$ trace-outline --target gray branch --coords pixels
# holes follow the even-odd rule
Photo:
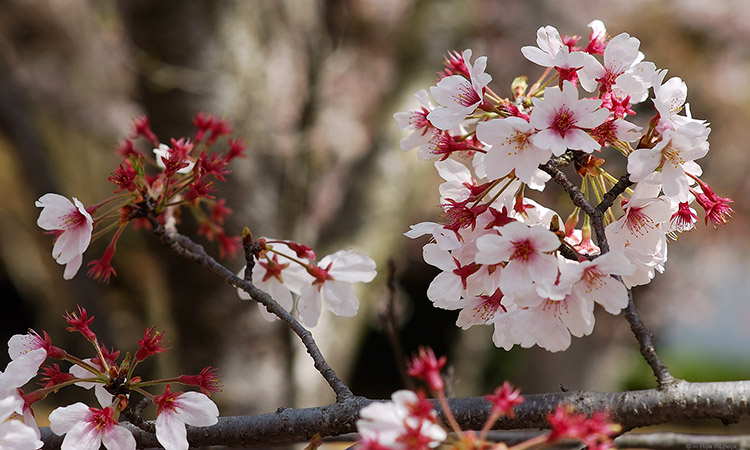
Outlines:
[[[638,427],[669,422],[705,419],[716,419],[726,423],[733,423],[750,417],[750,381],[695,383],[680,381],[668,387],[656,389],[609,393],[582,391],[528,395],[525,402],[514,409],[515,419],[503,418],[497,422],[494,428],[499,430],[522,429],[543,429],[548,426],[547,417],[559,405],[571,405],[576,411],[591,415],[594,411],[608,410],[612,420],[628,431]],[[360,409],[373,401],[362,397],[351,397],[327,406],[301,409],[280,408],[277,412],[251,416],[221,417],[217,425],[209,427],[188,427],[188,439],[192,446],[224,445],[231,446],[250,446],[260,444],[279,444],[306,441],[316,434],[326,437],[356,432],[355,424]],[[450,406],[463,429],[480,429],[491,413],[491,405],[481,397],[449,399]],[[140,448],[159,445],[153,435],[131,427]],[[47,448],[59,448],[62,439],[45,428],[41,432]]]

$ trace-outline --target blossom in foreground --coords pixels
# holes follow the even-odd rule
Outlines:
[[[91,408],[83,403],[79,402],[68,406],[55,409],[49,416],[51,430],[58,435],[66,434],[61,447],[62,450],[98,450],[103,443],[108,450],[127,450],[136,448],[136,443],[133,435],[113,418],[114,410],[108,406],[102,409]]]
[[[64,279],[68,280],[73,278],[82,264],[83,254],[90,243],[94,224],[94,220],[81,202],[75,196],[72,202],[62,195],[52,193],[48,193],[39,198],[34,205],[43,208],[37,221],[37,225],[43,229],[54,232],[56,236],[52,254],[57,263],[65,266]]]
[[[556,235],[543,226],[530,226],[516,221],[499,228],[500,235],[485,235],[478,238],[477,247],[476,262],[480,264],[498,264],[504,261],[508,261],[507,265],[503,270],[503,275],[500,279],[500,288],[505,295],[511,297],[518,303],[537,286],[554,283],[558,272],[556,256],[549,254],[560,246],[560,242]],[[524,304],[518,306],[534,306],[537,302],[531,304]]]
[[[17,450],[33,450],[41,448],[44,444],[38,437],[35,429],[19,420],[10,419],[11,416],[23,407],[23,402],[18,396],[12,396],[4,397],[0,396],[0,449]]]
[[[188,450],[186,425],[199,426],[210,426],[217,423],[219,412],[217,406],[206,395],[196,392],[171,392],[171,386],[167,385],[162,395],[155,396],[154,401],[158,409],[155,423],[157,440],[167,450]]]
[[[447,438],[447,433],[438,423],[437,415],[432,406],[423,396],[408,390],[401,390],[393,393],[391,397],[391,401],[371,403],[360,410],[360,418],[356,423],[360,438],[359,446],[364,449],[423,450],[436,447]]]
[[[479,139],[489,145],[488,151],[484,158],[487,177],[491,180],[500,178],[515,170],[515,175],[526,184],[531,184],[540,164],[544,163],[553,155],[549,149],[540,148],[533,144],[530,139],[536,132],[533,126],[525,120],[517,117],[508,117],[500,119],[495,119],[477,124],[476,132]]]
[[[534,109],[530,116],[530,124],[540,131],[536,134],[530,137],[531,143],[540,148],[551,150],[555,156],[561,156],[567,149],[580,150],[590,153],[601,148],[598,142],[587,133],[584,129],[594,128],[604,123],[609,114],[608,110],[601,108],[602,100],[587,98],[579,100],[577,88],[569,81],[563,81],[562,89],[555,87],[546,87],[543,101],[537,98],[533,98]]]
[[[359,306],[359,300],[352,288],[351,284],[355,282],[371,282],[376,275],[375,263],[372,259],[360,253],[348,250],[342,250],[324,257],[314,266],[308,267],[308,273],[313,276],[313,281],[302,289],[297,307],[301,321],[308,326],[313,327],[317,324],[321,311],[323,300],[328,309],[334,314],[344,317],[353,317],[357,313]]]

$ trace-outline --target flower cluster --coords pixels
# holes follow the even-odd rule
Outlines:
[[[515,418],[514,408],[525,401],[518,390],[506,381],[491,394],[484,396],[493,409],[479,434],[461,429],[454,417],[446,397],[441,371],[446,362],[445,357],[437,358],[431,349],[420,349],[419,353],[408,363],[410,376],[426,381],[430,390],[438,399],[446,420],[454,434],[449,439],[447,432],[439,423],[438,417],[431,401],[427,400],[424,391],[413,392],[406,390],[395,391],[390,401],[373,403],[360,410],[360,418],[356,423],[359,434],[358,448],[365,450],[427,450],[444,444],[453,449],[474,449],[505,448],[487,441],[488,434],[497,420],[504,416]],[[578,439],[592,449],[603,450],[613,448],[612,437],[621,431],[621,427],[609,421],[606,412],[598,412],[589,418],[576,412],[569,406],[560,405],[548,418],[551,428],[550,432],[517,444],[512,448],[520,450],[558,442],[564,439]]]
[[[219,139],[232,133],[231,127],[226,121],[201,113],[193,120],[197,130],[192,138],[171,139],[169,144],[161,143],[152,130],[146,117],[134,119],[132,135],[119,146],[118,153],[123,160],[108,178],[116,187],[113,196],[87,208],[75,197],[72,202],[61,194],[49,193],[39,198],[35,206],[42,208],[37,224],[55,236],[53,256],[58,263],[65,266],[64,279],[72,279],[81,267],[84,253],[92,240],[114,230],[114,234],[100,259],[89,262],[88,276],[106,283],[116,272],[111,263],[119,237],[130,222],[151,226],[147,218],[152,216],[169,230],[174,230],[179,223],[181,208],[187,207],[199,225],[199,232],[211,241],[218,240],[221,257],[234,255],[240,248],[240,237],[228,235],[224,228],[224,220],[231,211],[222,199],[217,199],[214,194],[214,180],[226,181],[225,176],[230,172],[228,166],[235,158],[242,157],[247,144],[240,139],[228,139],[226,143],[220,143]],[[136,139],[144,140],[154,150],[143,152],[136,148]],[[222,152],[215,151],[218,146],[224,146]]]
[[[207,367],[198,375],[187,375],[166,379],[145,381],[134,373],[136,366],[148,357],[167,350],[162,341],[163,335],[152,327],[146,330],[134,358],[128,353],[118,362],[120,351],[110,350],[100,344],[96,335],[90,328],[93,317],[89,317],[85,309],[79,307],[77,311],[66,315],[69,331],[79,333],[94,346],[96,356],[92,358],[79,358],[52,344],[46,332],[41,335],[33,331],[23,335],[15,335],[8,341],[9,353],[12,359],[4,373],[0,373],[0,415],[3,421],[0,427],[0,441],[14,449],[38,449],[43,445],[32,408],[34,403],[63,388],[74,385],[87,389],[93,388],[99,405],[95,407],[79,402],[53,410],[49,416],[50,428],[56,434],[65,436],[61,449],[98,450],[102,444],[109,449],[136,449],[136,442],[130,431],[117,422],[125,414],[131,423],[143,422],[134,404],[132,394],[136,393],[157,405],[155,428],[156,439],[167,450],[186,450],[188,446],[186,435],[186,425],[207,426],[217,423],[219,411],[209,396],[220,389],[214,369]],[[202,392],[172,392],[172,383],[198,387]],[[38,389],[25,394],[21,389],[37,375],[41,375]],[[67,372],[56,363],[42,366],[48,358],[73,364]],[[149,393],[145,387],[164,384],[163,393],[156,395]],[[17,420],[4,421],[9,417],[17,417]]]
[[[460,310],[457,325],[465,329],[478,324],[494,325],[493,342],[501,348],[540,346],[554,352],[568,348],[572,338],[590,334],[594,326],[595,303],[615,315],[628,305],[628,288],[649,283],[666,262],[668,238],[693,228],[699,216],[691,206],[696,201],[705,211],[705,223],[724,224],[732,212],[730,199],[717,196],[701,176],[698,160],[707,154],[709,127],[705,121],[692,118],[686,101],[686,83],[643,59],[638,39],[624,32],[610,39],[602,21],[593,21],[588,45],[579,48],[577,36],[563,36],[551,25],[537,30],[537,45],[520,49],[527,59],[547,69],[530,87],[523,76],[512,81],[510,98],[503,98],[490,89],[486,56],[471,61],[472,50],[451,53],[436,85],[415,94],[421,108],[393,115],[400,128],[412,132],[400,141],[402,150],[418,148],[418,158],[432,161],[444,181],[439,188],[443,221],[416,223],[405,235],[413,239],[427,234],[432,240],[422,248],[425,262],[442,270],[428,288],[427,296],[437,308]],[[567,218],[525,196],[529,190],[543,191],[553,174],[575,201]],[[605,148],[611,148],[612,157],[625,157],[628,175],[619,179],[603,169]],[[651,99],[653,116],[639,126],[634,121],[633,105]],[[606,203],[599,213],[603,220],[595,242],[591,241],[597,207],[608,195],[620,196],[620,204]],[[559,168],[573,165],[582,182],[576,187]],[[582,226],[577,223],[582,209],[585,215]]]
[[[365,255],[349,250],[341,250],[322,258],[315,264],[316,255],[310,247],[291,241],[286,241],[260,237],[252,246],[255,250],[253,256],[256,260],[251,273],[255,286],[268,293],[287,311],[291,311],[294,305],[293,293],[297,296],[296,309],[302,323],[309,327],[317,326],[323,302],[329,310],[337,316],[352,317],[358,312],[359,300],[352,288],[353,282],[371,282],[376,274],[374,261]],[[277,317],[259,303],[260,312],[266,320],[273,321]],[[237,289],[238,296],[245,301],[251,298],[243,289]],[[237,275],[243,277],[247,267],[243,267]]]

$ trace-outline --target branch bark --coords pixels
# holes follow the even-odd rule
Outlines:
[[[524,403],[514,408],[515,419],[505,417],[496,422],[495,429],[543,429],[548,426],[547,417],[560,404],[569,404],[578,412],[590,414],[596,411],[607,410],[612,420],[622,425],[624,432],[641,426],[661,424],[667,422],[703,419],[718,419],[726,423],[733,423],[750,417],[750,381],[695,383],[680,381],[667,388],[608,393],[583,391],[528,395]],[[221,417],[217,425],[209,427],[188,427],[188,440],[192,446],[220,445],[237,446],[290,443],[309,440],[316,432],[325,437],[354,432],[359,410],[373,401],[362,397],[351,397],[331,405],[301,409],[280,409],[275,412],[252,416]],[[463,429],[480,429],[490,415],[491,405],[482,397],[448,399],[451,409]],[[139,448],[159,445],[153,435],[131,426]],[[59,448],[62,438],[52,434],[48,428],[42,428],[42,437],[46,444],[45,448]]]

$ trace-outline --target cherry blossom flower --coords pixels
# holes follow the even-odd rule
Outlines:
[[[551,150],[540,148],[533,144],[530,139],[536,132],[533,126],[525,120],[517,117],[508,117],[478,123],[476,132],[479,139],[489,145],[487,153],[484,157],[484,163],[487,177],[491,180],[500,178],[515,170],[515,175],[526,184],[531,184],[540,164],[547,162],[552,155]]]
[[[533,98],[534,108],[530,117],[530,124],[540,131],[529,138],[531,143],[540,148],[551,150],[555,156],[561,156],[567,149],[580,150],[590,153],[601,148],[598,142],[587,133],[583,128],[593,128],[602,124],[609,114],[608,110],[600,108],[602,102],[598,99],[578,99],[578,91],[570,81],[564,81],[562,90],[556,87],[548,87],[545,91],[544,100]]]
[[[11,450],[33,450],[41,448],[44,444],[39,438],[34,427],[30,426],[19,420],[14,420],[10,417],[23,408],[23,400],[16,396],[0,396],[0,448]]]
[[[706,124],[699,121],[688,121],[674,129],[666,129],[662,135],[661,140],[652,148],[639,148],[629,155],[627,168],[631,181],[638,182],[644,179],[658,168],[662,169],[663,192],[667,196],[677,202],[683,202],[688,200],[689,196],[690,175],[698,176],[702,172],[700,166],[694,161],[706,155],[709,149],[707,138],[711,130]]]
[[[156,331],[154,325],[144,331],[144,338],[138,341],[140,347],[135,354],[135,360],[139,362],[145,360],[146,358],[155,354],[166,352],[169,349],[163,345],[162,342],[164,336],[163,332]]]
[[[47,357],[47,352],[42,347],[31,351],[10,361],[6,367],[5,371],[0,371],[0,397],[11,396],[18,396],[17,389],[23,386],[36,376],[40,367]],[[21,413],[22,411],[16,411]]]
[[[650,80],[640,76],[640,69],[637,65],[642,64],[643,54],[639,51],[640,41],[626,33],[621,33],[610,40],[604,51],[604,66],[595,58],[587,58],[585,67],[579,74],[581,85],[587,92],[593,92],[598,85],[601,93],[614,92],[622,97],[633,96],[635,102],[642,101],[647,95],[647,91],[650,86]]]
[[[468,64],[472,54],[471,49],[465,49],[462,55],[467,65],[471,78],[467,80],[464,76],[454,75],[443,78],[434,86],[430,88],[431,94],[440,105],[428,114],[427,118],[437,129],[447,130],[456,126],[479,107],[483,100],[484,89],[491,80],[491,76],[485,73],[487,62],[487,57],[483,56],[476,59],[472,66]]]
[[[136,448],[136,441],[128,429],[118,424],[113,417],[114,411],[109,406],[102,409],[91,408],[83,403],[79,402],[71,405],[53,410],[49,417],[51,430],[58,435],[66,434],[61,447],[62,450],[98,450],[103,443],[108,450],[124,450]]]
[[[436,447],[447,438],[447,433],[438,423],[437,414],[432,408],[430,403],[422,396],[407,390],[402,390],[392,393],[391,401],[371,403],[360,410],[360,418],[356,423],[357,429],[360,435],[360,442],[364,444],[366,448],[385,448],[393,450],[423,450]]]
[[[515,388],[507,381],[505,381],[502,386],[498,387],[492,394],[485,395],[485,399],[493,405],[492,414],[496,416],[506,415],[511,418],[514,418],[513,408],[517,405],[521,404],[525,401],[524,397],[520,395],[520,390]]]
[[[480,264],[498,264],[504,261],[508,261],[500,281],[500,288],[505,295],[510,297],[521,306],[533,306],[535,301],[531,295],[532,304],[522,304],[524,298],[535,286],[554,283],[558,273],[556,257],[549,253],[556,250],[560,246],[560,242],[556,235],[544,227],[539,225],[529,226],[520,222],[512,222],[499,228],[500,235],[491,234],[482,236],[477,239],[477,247],[476,262]]]
[[[537,30],[537,47],[531,46],[525,46],[521,48],[522,54],[530,61],[544,67],[554,67],[554,60],[557,55],[564,46],[559,32],[554,26],[549,26],[541,27]]]
[[[420,348],[418,355],[415,355],[407,364],[407,372],[409,376],[426,381],[428,385],[433,392],[438,392],[443,390],[445,385],[440,372],[447,362],[447,358],[443,356],[438,359],[431,348]]]
[[[195,392],[171,392],[171,386],[167,385],[162,395],[155,396],[154,401],[158,409],[155,423],[157,440],[167,450],[188,450],[186,425],[199,426],[210,426],[217,423],[219,412],[217,407],[209,397],[201,393]]]
[[[57,263],[66,266],[63,277],[68,280],[73,278],[82,264],[83,254],[86,250],[90,242],[94,225],[94,220],[81,202],[75,196],[72,203],[66,198],[58,194],[48,193],[36,200],[35,206],[43,208],[37,221],[38,226],[46,230],[55,232],[56,238],[52,254]]]
[[[189,150],[183,145],[172,147],[165,144],[160,144],[158,148],[153,149],[157,165],[168,173],[174,173],[185,174],[190,173],[193,169],[195,162],[187,158]]]
[[[425,262],[442,270],[431,282],[427,290],[427,295],[437,308],[454,309],[460,309],[464,305],[460,300],[463,292],[469,287],[467,283],[471,282],[476,286],[471,290],[477,292],[477,287],[481,290],[482,279],[472,276],[482,268],[474,262],[474,254],[462,254],[463,252],[456,250],[452,253],[440,249],[437,244],[428,244],[423,247],[423,257]]]
[[[403,112],[397,112],[392,116],[401,130],[412,130],[410,134],[400,139],[400,148],[405,151],[428,144],[435,134],[440,132],[427,118],[428,114],[435,108],[430,101],[427,91],[423,89],[414,94],[420,105],[420,109],[411,110]]]
[[[593,260],[588,260],[569,265],[570,269],[566,276],[572,281],[572,290],[570,295],[592,300],[604,307],[606,311],[612,314],[617,314],[628,305],[628,295],[624,284],[610,275],[631,275],[635,272],[635,268],[622,253],[610,252],[600,256]]]
[[[310,327],[317,325],[323,301],[328,309],[336,315],[344,317],[353,317],[357,313],[359,306],[359,300],[352,288],[351,284],[355,282],[370,282],[376,276],[375,263],[372,259],[360,253],[348,250],[342,250],[322,258],[317,265],[307,269],[314,280],[302,288],[297,307],[300,318],[304,324]]]
[[[587,24],[587,26],[592,29],[589,35],[589,43],[584,51],[591,54],[603,54],[607,44],[607,32],[606,27],[601,20],[596,19]]]
[[[273,252],[267,252],[265,260],[258,260],[253,268],[252,277],[254,285],[268,294],[286,310],[291,311],[293,304],[292,294],[300,295],[303,287],[311,283],[312,279],[303,266],[284,257],[294,257],[303,263],[308,263],[307,259],[297,257],[297,253],[286,244],[281,242],[272,244]],[[268,321],[273,321],[278,319],[276,315],[268,311],[264,304],[258,303],[258,307],[263,318]],[[251,300],[250,295],[238,287],[237,293],[241,300]],[[238,273],[238,277],[244,278],[245,266]],[[274,241],[270,238],[264,238],[268,241]]]

